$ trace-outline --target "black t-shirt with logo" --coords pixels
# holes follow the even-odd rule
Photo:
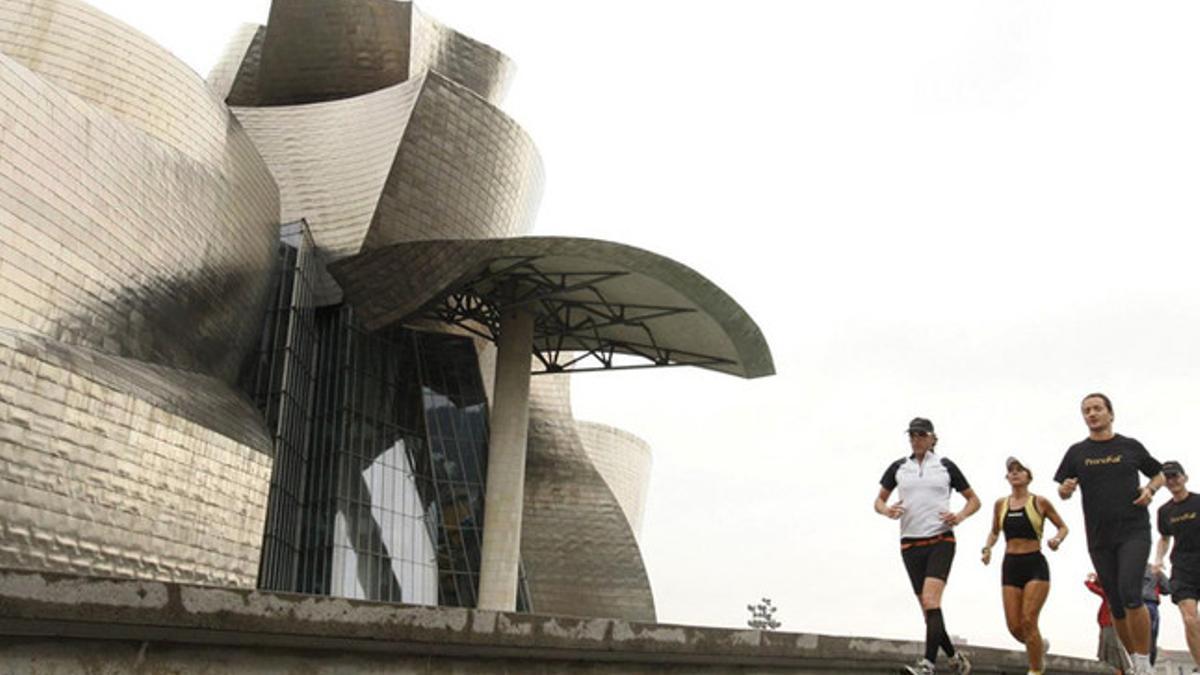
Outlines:
[[[1054,477],[1055,481],[1061,483],[1069,478],[1077,478],[1081,493],[1089,549],[1102,548],[1126,541],[1137,536],[1148,536],[1150,528],[1148,508],[1132,504],[1138,496],[1141,483],[1138,472],[1151,478],[1161,472],[1161,464],[1151,456],[1142,444],[1134,439],[1115,434],[1111,439],[1104,441],[1086,439],[1071,446],[1066,453]]]
[[[1171,556],[1172,567],[1184,567],[1191,572],[1200,572],[1200,495],[1190,492],[1183,501],[1177,502],[1173,499],[1160,507],[1157,516],[1157,528],[1160,535],[1174,538]]]

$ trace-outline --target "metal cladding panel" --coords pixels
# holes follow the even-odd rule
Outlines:
[[[290,105],[343,99],[374,92],[421,75],[430,69],[441,71],[491,102],[499,103],[507,89],[515,68],[510,60],[497,50],[446,27],[415,10],[411,3],[392,0],[274,0],[260,52],[251,54],[239,72],[229,99],[231,104],[245,106]]]
[[[613,618],[653,622],[656,616],[651,588],[634,534],[616,498],[585,452],[571,414],[567,375],[533,377],[530,400],[530,419],[521,554],[534,610],[540,613]]]
[[[0,0],[0,51],[58,87],[111,114],[202,163],[218,166],[235,158],[240,164],[257,164],[243,168],[257,178],[263,191],[272,192],[270,177],[261,162],[253,162],[254,150],[220,99],[196,72],[143,34],[79,0]]]
[[[239,126],[229,117],[230,147],[210,162],[185,154],[68,92],[0,53],[0,243],[0,328],[16,329],[113,354],[213,374],[231,382],[257,336],[267,294],[278,231],[278,193],[266,167]]]
[[[360,250],[401,143],[410,116],[421,91],[422,81],[418,79],[360,97],[308,105],[234,108],[234,112],[253,139],[279,183],[283,221],[305,219],[318,249],[333,259],[353,255]]]
[[[412,12],[412,49],[410,59],[412,72],[417,73],[433,70],[466,87],[494,105],[499,105],[507,92],[516,69],[513,62],[495,49],[460,33],[427,16],[414,6]]]
[[[119,363],[102,356],[92,364],[83,350],[56,348],[36,338],[0,330],[0,458],[4,474],[0,484],[0,566],[105,576],[122,576],[253,588],[256,578],[271,465],[270,440],[259,431],[236,439],[181,416],[170,402],[185,385],[202,406],[250,419],[254,412],[216,379],[174,374],[127,359]]]
[[[249,91],[257,92],[257,81],[254,76],[257,72],[263,42],[265,35],[265,26],[249,23],[241,25],[229,39],[223,52],[206,77],[206,82],[215,95],[223,100],[233,97],[235,83]]]
[[[425,83],[407,126],[405,134],[362,249],[366,250],[400,242],[436,238],[491,238],[527,234],[533,227],[544,184],[542,160],[529,136],[515,122],[472,92],[432,71],[425,77]]]
[[[586,453],[617,499],[635,535],[640,535],[649,483],[652,460],[651,448],[646,441],[626,431],[599,423],[578,421],[577,430]]]
[[[355,257],[332,263],[329,268],[369,329],[396,321],[435,320],[464,323],[468,320],[493,330],[496,324],[491,309],[505,302],[497,297],[506,283],[523,284],[517,290],[536,300],[541,293],[546,299],[525,304],[537,316],[534,349],[550,365],[567,351],[600,356],[611,351],[635,355],[654,364],[694,365],[749,378],[774,374],[773,360],[764,336],[750,316],[724,291],[685,265],[643,249],[599,240],[557,237],[514,237],[489,239],[453,239],[404,242],[367,251]],[[607,309],[592,314],[586,328],[574,329],[566,310],[599,304]],[[574,280],[568,289],[560,286],[564,281],[569,276]],[[464,295],[470,302],[458,303]]]

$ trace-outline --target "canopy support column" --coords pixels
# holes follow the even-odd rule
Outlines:
[[[530,367],[534,321],[533,313],[514,308],[502,311],[500,318],[490,431],[478,608],[487,610],[514,611],[517,597],[529,411]]]

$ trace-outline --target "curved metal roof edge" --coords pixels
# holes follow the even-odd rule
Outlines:
[[[740,372],[717,368],[721,372],[737,374],[749,379],[775,374],[773,358],[764,335],[758,325],[738,303],[718,286],[690,267],[669,257],[627,244],[591,238],[544,236],[526,236],[501,239],[452,239],[420,240],[389,245],[332,263],[330,270],[351,297],[354,285],[350,278],[351,270],[366,272],[388,257],[389,252],[406,247],[458,249],[465,255],[447,256],[455,260],[471,260],[520,255],[558,255],[607,259],[665,285],[687,298],[721,327],[738,355]],[[430,289],[431,294],[440,293],[444,288]]]

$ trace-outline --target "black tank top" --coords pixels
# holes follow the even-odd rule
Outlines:
[[[1038,541],[1040,538],[1029,518],[1025,508],[1015,509],[1009,507],[1005,516],[1003,526],[1003,531],[1007,540],[1024,539]],[[1032,495],[1028,499],[1035,499]]]

